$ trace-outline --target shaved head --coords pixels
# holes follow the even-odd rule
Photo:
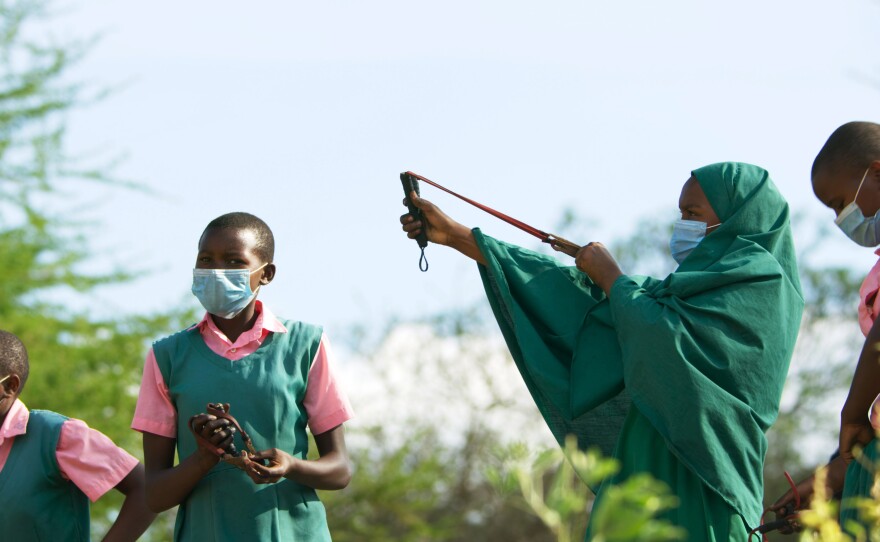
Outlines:
[[[253,251],[265,262],[271,263],[274,258],[274,251],[275,245],[273,233],[267,224],[261,219],[251,214],[243,212],[232,212],[220,216],[211,221],[206,227],[202,235],[203,238],[206,232],[213,230],[231,229],[251,231],[254,235],[256,240],[256,245]]]
[[[0,329],[0,378],[3,378],[11,374],[15,374],[19,376],[21,383],[19,391],[23,388],[28,376],[29,370],[29,364],[27,351],[25,345],[16,335]]]
[[[846,173],[851,176],[860,175],[875,160],[880,160],[880,124],[870,122],[854,121],[845,124],[836,129],[828,139],[816,157],[812,167],[811,175],[814,180],[821,175]]]

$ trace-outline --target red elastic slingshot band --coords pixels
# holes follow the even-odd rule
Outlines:
[[[411,171],[406,171],[407,174],[456,197],[536,237],[545,243],[549,244],[556,250],[567,254],[574,257],[580,248],[580,246],[557,235],[540,230],[521,221],[459,194],[428,179]]]

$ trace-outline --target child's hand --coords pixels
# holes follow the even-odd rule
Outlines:
[[[253,464],[253,472],[247,472],[255,482],[262,484],[278,482],[282,478],[288,475],[292,470],[297,460],[288,453],[276,448],[260,451],[251,457]],[[268,462],[268,466],[262,464],[264,460]]]
[[[843,421],[841,425],[839,441],[840,451],[840,455],[847,464],[853,460],[854,456],[853,448],[856,446],[866,446],[874,437],[876,433],[865,415],[865,422],[849,423]]]
[[[451,245],[455,235],[466,235],[470,230],[453,220],[432,203],[419,197],[413,191],[408,198],[412,203],[422,211],[423,220],[417,222],[412,215],[408,213],[400,217],[402,228],[410,239],[415,239],[422,229],[426,227],[428,240],[441,245]]]
[[[790,489],[767,509],[773,511],[778,519],[785,517],[801,509],[809,507],[814,494],[814,487],[815,475],[811,475],[796,485],[796,489]],[[784,527],[778,530],[783,534],[790,534],[794,532],[791,528]],[[797,503],[799,503],[799,507],[795,508]]]
[[[228,420],[209,414],[202,413],[194,417],[190,422],[193,430],[213,446],[215,450],[206,449],[203,442],[199,439],[195,439],[199,445],[199,449],[210,453],[212,456],[217,457],[216,450],[226,451],[233,442],[233,438],[235,429]]]
[[[593,242],[586,245],[579,250],[576,255],[576,265],[578,269],[587,274],[593,282],[601,288],[608,295],[611,287],[618,277],[622,276],[622,271],[613,257],[603,244],[598,242]]]

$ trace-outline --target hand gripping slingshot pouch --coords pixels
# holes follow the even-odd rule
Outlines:
[[[204,438],[195,426],[196,415],[189,419],[189,426],[199,447],[209,450],[213,454],[217,456],[223,461],[245,471],[251,471],[255,462],[251,459],[256,453],[252,440],[248,434],[241,426],[234,417],[229,414],[230,407],[228,403],[208,403],[206,409],[207,413],[221,419],[229,420],[230,424],[241,436],[246,446],[246,450],[237,451],[235,445],[232,441],[226,448],[220,448]]]
[[[420,196],[418,181],[420,180],[452,195],[518,228],[548,244],[556,250],[574,257],[580,248],[580,246],[557,235],[540,230],[523,222],[450,190],[427,178],[410,171],[406,171],[400,174],[407,205],[409,212],[416,221],[423,220],[421,210],[408,200],[410,192],[415,192],[417,196]],[[419,263],[420,269],[424,272],[428,270],[428,266],[424,251],[428,243],[427,231],[423,228],[415,239],[421,250],[421,257]]]

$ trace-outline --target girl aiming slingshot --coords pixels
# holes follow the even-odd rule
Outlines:
[[[763,461],[767,446],[765,434],[777,416],[782,389],[798,330],[803,304],[790,227],[788,206],[764,169],[748,164],[727,162],[695,169],[682,187],[679,199],[681,218],[674,226],[669,248],[679,267],[664,279],[625,274],[602,242],[580,246],[512,219],[506,220],[575,258],[576,267],[563,265],[557,259],[497,240],[457,222],[412,189],[406,199],[419,212],[403,214],[399,220],[408,237],[447,246],[476,261],[490,305],[515,362],[541,414],[560,444],[573,433],[582,449],[594,446],[618,459],[622,470],[598,491],[595,507],[602,507],[605,489],[636,473],[648,473],[669,486],[681,504],[662,516],[687,532],[688,540],[743,541],[761,523],[763,488]]]

